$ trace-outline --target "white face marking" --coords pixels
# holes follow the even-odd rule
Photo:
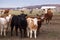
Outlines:
[[[34,25],[39,25],[37,24],[38,20],[39,19],[35,18],[32,20],[34,21]]]
[[[9,17],[11,17],[11,14],[9,14]]]
[[[11,19],[11,14],[9,14],[6,18],[6,19],[9,23],[10,17]]]
[[[43,17],[40,18],[43,19],[44,19],[44,15]]]

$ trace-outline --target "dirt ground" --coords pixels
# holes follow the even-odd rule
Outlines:
[[[40,33],[36,39],[32,38],[33,39],[27,38],[22,38],[19,36],[15,36],[15,31],[14,34],[11,38],[10,32],[11,33],[9,28],[9,31],[6,37],[0,36],[0,40],[60,40],[60,16],[53,16],[53,19],[51,20],[51,24],[47,24],[44,22],[40,30]]]

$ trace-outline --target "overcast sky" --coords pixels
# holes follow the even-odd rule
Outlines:
[[[0,0],[0,8],[9,7],[21,7],[33,5],[31,6],[36,5],[49,4],[60,4],[60,0]]]

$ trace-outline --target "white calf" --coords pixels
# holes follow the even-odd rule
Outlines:
[[[2,36],[3,32],[5,37],[6,35],[6,33],[8,26],[7,27],[9,20],[10,22],[11,15],[9,15],[5,17],[0,17],[0,23],[1,35]]]
[[[34,31],[34,36],[36,39],[36,35],[38,26],[37,21],[39,20],[36,18],[27,18],[28,26],[27,31],[27,35],[29,38],[29,32],[30,34],[30,38],[32,38],[32,35]]]
[[[6,36],[6,34],[7,22],[5,18],[0,18],[0,22],[1,34],[1,36],[4,31],[4,36]]]

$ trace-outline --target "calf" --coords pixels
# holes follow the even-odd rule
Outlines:
[[[36,39],[36,35],[38,26],[37,21],[39,20],[36,18],[33,19],[33,18],[28,17],[27,20],[28,25],[27,30],[27,35],[29,38],[29,32],[30,34],[30,38],[32,38],[32,35],[34,31],[34,36]]]
[[[11,29],[11,36],[13,35],[12,31],[13,33],[13,29],[15,26],[16,34],[17,35],[18,35],[17,32],[18,34],[17,30],[19,26],[19,25],[18,21],[19,23],[18,16],[16,15],[14,15],[11,20],[11,25],[10,23]]]
[[[49,22],[51,19],[52,21],[53,13],[46,13],[45,16],[46,23],[50,23]]]
[[[8,26],[7,26],[9,21],[8,21],[11,17],[10,13],[8,16],[4,17],[0,17],[0,24],[1,32],[1,36],[4,32],[4,36],[6,36]],[[8,18],[8,19],[7,20],[7,18]]]
[[[45,15],[46,23],[49,23],[50,19],[51,21],[53,16],[53,11],[52,13],[51,9],[48,9],[46,14]]]
[[[2,35],[4,31],[4,36],[6,36],[6,33],[7,29],[6,31],[7,27],[7,22],[5,18],[0,18],[0,22],[1,34]]]
[[[24,35],[25,37],[26,33],[27,21],[25,17],[28,15],[22,14],[20,15],[15,15],[12,17],[11,24],[11,36],[14,34],[12,34],[14,26],[16,31],[16,36],[18,35],[18,31],[17,31],[19,27],[21,34],[21,38],[23,34],[22,33],[24,30]],[[22,30],[23,30],[23,31],[22,32]]]

